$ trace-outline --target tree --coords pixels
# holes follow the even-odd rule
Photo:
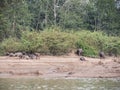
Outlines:
[[[63,5],[60,9],[60,15],[61,13],[60,18],[60,26],[64,28],[68,28],[75,29],[83,28],[84,26],[83,21],[83,17],[85,13],[86,13],[85,8],[88,2],[87,1],[87,0],[82,1],[84,0],[66,0],[66,3],[65,1]]]
[[[9,35],[6,36],[10,37],[8,36],[14,36],[19,37],[20,35],[20,30],[23,30],[27,28],[25,27],[29,27],[29,24],[31,20],[30,21],[31,17],[30,19],[31,16],[28,10],[28,8],[27,4],[25,0],[17,1],[19,0],[11,0],[11,2],[8,0],[6,0],[4,3],[5,7],[3,12],[2,10],[3,21],[7,22],[6,23],[6,28],[4,28],[4,31],[8,31],[10,33],[2,32]]]
[[[118,14],[117,9],[115,6],[115,1],[113,0],[97,0],[96,7],[97,7],[98,15],[98,19],[99,23],[98,21],[99,27],[101,30],[105,30],[107,32],[113,34],[111,33],[115,33],[120,29],[119,26],[120,23],[119,22],[118,17],[120,17],[120,14]]]

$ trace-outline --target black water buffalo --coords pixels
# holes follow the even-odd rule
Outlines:
[[[82,61],[86,61],[87,60],[83,57],[80,57],[81,62]]]
[[[76,52],[78,56],[81,56],[83,54],[83,50],[81,48],[76,50],[78,51]]]
[[[105,58],[105,56],[104,52],[100,51],[99,54],[100,59],[101,58]]]

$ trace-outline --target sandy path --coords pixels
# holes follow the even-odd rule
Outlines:
[[[78,56],[71,57],[71,56],[58,57],[48,56],[42,56],[40,60],[25,60],[16,58],[6,57],[0,57],[0,77],[33,77],[50,78],[71,78],[92,77],[120,77],[120,62],[119,58],[114,59],[114,58],[99,59],[91,58],[86,58],[87,61],[80,61]]]

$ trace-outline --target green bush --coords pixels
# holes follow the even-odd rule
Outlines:
[[[21,44],[17,38],[11,38],[10,36],[10,38],[3,40],[3,41],[0,46],[2,51],[5,52],[14,52],[21,51]]]
[[[42,39],[43,45],[42,44],[41,52],[45,54],[56,55],[62,55],[68,53],[74,48],[75,48],[75,42],[76,44],[75,40],[75,36],[73,34],[65,32],[63,32],[59,30],[53,30],[55,29],[51,30],[46,30],[40,33]]]
[[[120,44],[119,45],[120,38],[118,37],[108,36],[108,35],[102,32],[98,31],[93,32],[87,31],[84,30],[84,31],[75,32],[77,37],[77,41],[78,39],[76,46],[78,48],[82,48],[84,51],[84,55],[89,56],[97,56],[100,50],[101,51],[105,51],[103,52],[107,53],[111,52],[115,54],[119,54],[120,52],[120,48],[119,50]]]
[[[107,39],[106,37],[109,37],[107,35],[102,32],[97,32],[99,31],[95,32],[86,31],[85,30],[83,31],[76,32],[77,37],[78,35],[78,40],[81,40],[83,43],[88,44],[88,45],[93,47],[99,49],[103,50],[105,43]]]
[[[4,55],[5,53],[5,52],[2,46],[1,47],[1,42],[0,44],[0,55]]]
[[[28,52],[32,52],[30,51],[35,52],[39,52],[39,50],[41,47],[42,43],[40,35],[41,34],[36,32],[30,31],[32,32],[28,31],[23,31],[25,32],[22,32],[21,40],[19,41],[23,44],[22,45],[21,47],[22,51]]]
[[[20,51],[31,52],[40,52],[41,54],[50,55],[62,55],[70,53],[73,49],[75,49],[82,48],[84,52],[83,54],[86,56],[89,56],[94,57],[98,56],[98,52],[102,50],[103,51],[106,53],[110,53],[110,52],[116,55],[120,55],[120,37],[110,36],[102,32],[97,31],[95,32],[91,32],[86,30],[80,31],[71,31],[65,30],[63,31],[59,28],[58,28],[52,27],[54,28],[45,29],[44,31],[38,32],[29,31],[25,31],[21,33],[21,37],[20,39],[14,38],[9,38],[2,41],[0,45],[0,54],[2,54],[6,52],[15,52]]]
[[[116,37],[111,37],[109,41],[108,42],[107,44],[106,42],[106,46],[104,50],[105,50],[105,52],[109,54],[110,53],[116,56],[119,55],[120,55],[120,38]]]
[[[77,48],[82,48],[83,50],[83,55],[86,56],[95,57],[98,53],[96,49],[94,47],[90,46],[84,42],[80,40],[80,41],[77,42],[76,45]]]

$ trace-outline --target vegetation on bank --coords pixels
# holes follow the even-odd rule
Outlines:
[[[118,0],[1,0],[0,5],[0,54],[3,55],[7,52],[40,52],[41,54],[50,55],[62,55],[67,54],[74,50],[78,48],[82,48],[84,51],[84,55],[87,56],[93,56],[91,57],[97,56],[99,51],[103,51],[107,54],[110,53],[108,54],[114,53],[115,55],[119,55],[120,53],[120,9],[119,5],[120,1]],[[113,36],[110,35],[115,35]]]
[[[82,48],[84,52],[83,54],[86,56],[90,56],[93,57],[97,56],[99,51],[103,51],[107,54],[111,53],[116,55],[120,55],[120,37],[112,36],[108,36],[107,34],[100,31],[95,31],[93,32],[85,30],[79,31],[74,30],[72,31],[66,30],[62,30],[58,28],[50,28],[39,32],[35,31],[31,31],[25,30],[27,31],[23,31],[22,30],[21,37],[19,38],[12,37],[4,39],[0,44],[0,51],[1,55],[3,55],[7,52],[31,52],[29,51],[35,52],[39,52],[44,55],[64,55],[76,50],[78,48]]]

